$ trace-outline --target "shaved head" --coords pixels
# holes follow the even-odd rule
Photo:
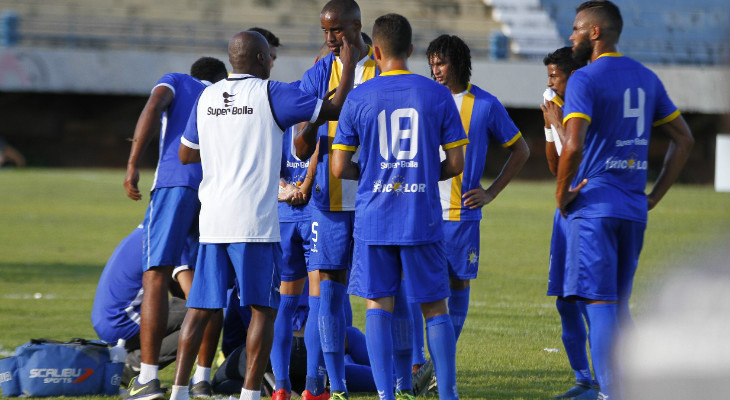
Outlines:
[[[601,34],[608,36],[604,39],[613,43],[618,43],[623,25],[622,17],[619,8],[610,1],[604,0],[602,1],[588,1],[581,4],[576,10],[577,13],[582,13],[587,22],[601,28]]]
[[[236,34],[230,39],[228,47],[229,59],[234,73],[247,73],[263,79],[268,79],[270,71],[270,55],[269,46],[264,36],[257,32],[253,31],[243,31]]]
[[[321,15],[330,14],[337,15],[338,19],[350,21],[361,20],[361,15],[359,6],[356,1],[350,0],[332,0],[326,3],[321,12]]]

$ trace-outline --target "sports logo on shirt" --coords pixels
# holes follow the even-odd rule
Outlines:
[[[237,107],[233,104],[236,102],[235,94],[231,94],[227,92],[223,92],[222,95],[223,103],[224,103],[222,108],[218,108],[210,107],[207,108],[207,115],[212,115],[216,117],[220,116],[233,115],[252,115],[254,112],[253,108],[246,105],[241,107]]]
[[[386,183],[381,180],[376,180],[373,184],[373,193],[393,193],[397,196],[409,193],[422,193],[426,191],[426,184],[422,183],[406,183],[404,177],[399,175],[391,179],[391,181]]]
[[[625,159],[620,159],[616,157],[610,157],[606,160],[605,165],[605,169],[636,170],[646,170],[649,162],[645,161],[637,160],[637,154],[633,153],[629,153],[629,158]]]
[[[222,95],[224,102],[225,107],[230,107],[235,100],[235,99],[232,98],[235,97],[235,94],[230,94],[226,92],[225,91]]]

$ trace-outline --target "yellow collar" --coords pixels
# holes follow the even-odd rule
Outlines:
[[[379,76],[401,75],[408,74],[412,74],[412,72],[405,70],[393,70],[379,74],[381,75]]]
[[[608,53],[604,53],[598,56],[596,59],[603,57],[620,57],[624,56],[620,53],[616,52],[610,52]]]

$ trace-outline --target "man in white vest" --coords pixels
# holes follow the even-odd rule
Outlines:
[[[279,266],[281,254],[277,198],[283,130],[299,122],[337,119],[344,99],[352,87],[355,66],[360,54],[352,45],[343,46],[343,78],[334,98],[329,103],[308,95],[293,86],[282,82],[268,81],[271,65],[269,46],[263,36],[257,32],[243,31],[233,36],[229,43],[229,58],[233,71],[227,78],[203,91],[191,115],[181,141],[179,156],[183,163],[201,162],[203,173],[199,196],[201,202],[200,223],[200,244],[196,274],[188,298],[188,310],[180,334],[174,384],[171,395],[171,400],[188,399],[188,379],[206,323],[216,310],[227,305],[226,291],[235,278],[241,305],[251,307],[252,316],[247,335],[247,373],[240,399],[259,400],[261,384],[272,344],[273,326],[279,302]]]

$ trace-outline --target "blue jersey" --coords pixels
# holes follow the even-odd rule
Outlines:
[[[143,227],[140,225],[117,246],[106,265],[99,280],[91,314],[92,324],[100,339],[112,344],[120,338],[128,340],[139,331],[140,307],[142,300],[142,279],[143,275],[142,258]]]
[[[439,182],[440,194],[444,220],[453,221],[480,220],[482,216],[482,208],[472,209],[465,206],[462,196],[470,190],[480,187],[480,182],[486,161],[487,152],[490,141],[494,141],[505,147],[511,146],[521,137],[521,133],[509,116],[506,110],[496,97],[474,85],[469,84],[466,93],[455,95],[454,98],[461,97],[460,111],[461,123],[470,142],[465,147],[465,164],[463,173],[452,178]]]
[[[198,97],[206,85],[197,79],[185,74],[177,73],[170,73],[163,76],[157,83],[155,87],[164,86],[170,89],[174,95],[173,100],[162,116],[162,126],[160,134],[159,159],[152,186],[152,190],[159,188],[184,186],[197,190],[202,178],[201,164],[198,163],[183,165],[178,158],[180,139],[185,129],[189,117]]]
[[[679,112],[668,96],[661,82],[655,74],[635,60],[625,57],[618,53],[605,53],[587,66],[576,71],[568,80],[564,110],[564,122],[571,118],[583,118],[590,122],[585,138],[583,157],[572,185],[577,185],[585,178],[588,182],[568,208],[569,216],[586,218],[611,217],[643,222],[647,221],[647,204],[645,189],[647,181],[648,149],[652,126],[658,126],[677,118]]]
[[[281,166],[281,178],[291,185],[301,186],[306,176],[309,164],[309,160],[302,161],[296,155],[296,150],[293,142],[295,126],[289,128],[284,132],[283,139]],[[279,202],[278,210],[280,222],[296,222],[310,220],[311,214],[307,204],[298,206],[293,206],[283,202]]]
[[[356,200],[354,235],[357,240],[376,245],[413,245],[437,242],[443,238],[441,211],[438,188],[440,173],[440,146],[449,149],[468,143],[453,99],[448,89],[424,77],[405,71],[391,71],[361,85],[349,94],[341,113],[333,148],[355,152],[361,146],[359,160],[360,176]]]
[[[338,121],[331,121],[319,127],[318,131],[319,153],[315,179],[311,199],[312,206],[324,211],[353,211],[357,186],[356,182],[338,179],[331,174],[329,161]],[[321,59],[311,68],[305,72],[300,85],[300,89],[309,94],[323,99],[328,92],[338,87],[342,74],[342,65],[334,54],[330,53],[329,55]],[[354,87],[378,75],[378,72],[370,48],[368,56],[363,58],[356,66]]]

